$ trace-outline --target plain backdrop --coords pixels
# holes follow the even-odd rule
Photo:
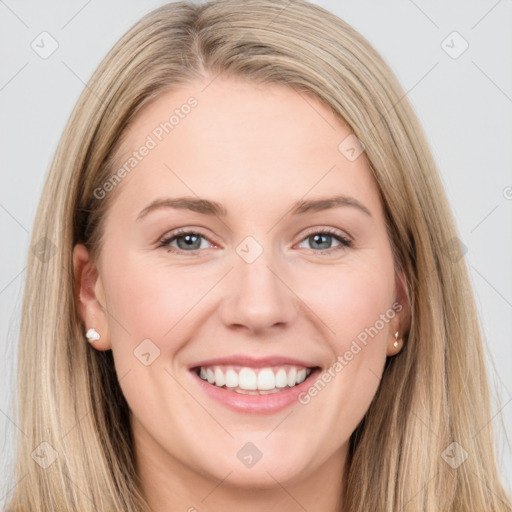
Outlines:
[[[315,1],[354,26],[374,45],[397,75],[425,130],[458,225],[461,241],[467,248],[466,254],[490,356],[495,365],[496,372],[488,360],[493,396],[493,421],[499,433],[497,440],[500,467],[508,488],[512,492],[512,455],[510,445],[512,430],[512,118],[512,2],[508,0],[453,0],[449,2],[418,0],[395,0],[384,2],[373,0]],[[1,230],[0,277],[0,486],[4,484],[13,456],[14,439],[18,430],[12,410],[17,344],[27,251],[36,208],[47,171],[65,123],[86,82],[103,57],[120,36],[145,13],[164,3],[160,1],[110,0],[60,0],[48,1],[0,0],[0,101],[2,115],[0,119],[0,222]],[[0,507],[5,496],[6,491],[0,492]]]

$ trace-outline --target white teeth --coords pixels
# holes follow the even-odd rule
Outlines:
[[[230,388],[234,388],[238,387],[238,383],[239,379],[238,380],[238,375],[234,370],[230,369],[228,369],[225,375],[225,383],[226,387]]]
[[[287,376],[287,382],[288,386],[292,387],[293,386],[296,384],[296,377],[297,373],[296,368],[291,368]]]
[[[240,394],[261,395],[277,393],[281,390],[275,388],[271,390],[243,390],[239,388],[235,388],[237,389],[232,390]]]
[[[245,367],[240,370],[239,375],[239,381],[238,385],[241,389],[248,390],[257,390],[257,377],[255,372],[250,368]]]
[[[215,381],[215,385],[220,387],[224,385],[225,383],[225,379],[224,374],[220,368],[216,367],[214,373]]]
[[[250,367],[224,366],[200,367],[198,375],[204,380],[218,387],[230,388],[237,392],[247,394],[266,394],[280,391],[283,388],[296,386],[304,381],[313,370],[308,368],[287,365],[279,367],[253,368]]]
[[[275,376],[275,384],[277,388],[283,388],[287,386],[287,374],[285,370],[281,368],[277,372]]]
[[[269,390],[275,388],[275,377],[273,371],[270,369],[263,369],[258,373],[257,380],[257,388],[260,390]]]

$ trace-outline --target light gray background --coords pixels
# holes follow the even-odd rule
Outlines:
[[[494,396],[493,412],[495,427],[505,426],[497,440],[500,466],[508,488],[512,492],[512,455],[510,445],[512,430],[512,154],[512,2],[508,0],[451,1],[397,0],[382,2],[375,0],[331,1],[315,1],[346,20],[372,43],[396,73],[426,132],[458,224],[461,241],[469,248],[466,255],[490,353],[496,365],[496,373],[490,368]],[[0,147],[0,224],[1,228],[0,275],[0,451],[0,486],[12,459],[14,437],[17,431],[11,407],[21,302],[30,232],[46,172],[67,118],[85,83],[114,42],[141,16],[164,2],[158,1],[113,0],[33,1],[0,0],[0,55],[0,102],[2,109]],[[46,59],[41,58],[30,46],[44,30],[58,42],[58,49]],[[470,46],[457,59],[447,54],[441,43],[455,30]],[[446,42],[452,53],[461,49],[462,42],[451,36]],[[0,504],[5,493],[0,488]]]

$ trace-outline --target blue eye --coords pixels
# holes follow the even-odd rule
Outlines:
[[[188,252],[194,256],[195,252],[209,247],[210,241],[200,233],[193,231],[188,231],[183,229],[174,232],[160,241],[158,247],[166,247],[170,252],[179,253],[184,253]],[[303,239],[301,243],[308,240],[312,249],[321,254],[334,252],[341,249],[353,247],[353,242],[347,238],[343,237],[336,231],[326,228],[321,231],[313,232]],[[339,242],[337,246],[332,247],[332,240]],[[206,246],[202,245],[203,240],[207,242]]]
[[[201,239],[207,240],[204,236],[197,232],[182,230],[175,232],[168,237],[161,240],[159,246],[160,247],[168,247],[171,252],[190,252],[201,249]],[[178,248],[170,244],[176,241]]]
[[[352,247],[352,241],[342,236],[335,231],[329,229],[325,229],[322,231],[314,232],[308,235],[303,241],[309,241],[310,245],[313,249],[320,249],[316,252],[324,253],[325,252],[333,252],[340,249]],[[339,245],[332,247],[332,240],[334,239],[338,241]]]

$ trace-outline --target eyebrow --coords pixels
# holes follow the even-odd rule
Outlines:
[[[190,197],[179,197],[177,198],[160,198],[153,201],[139,213],[136,220],[140,221],[149,213],[154,210],[164,208],[172,208],[184,210],[188,210],[207,215],[212,215],[222,217],[226,217],[228,213],[223,205],[215,201],[205,199]],[[300,200],[293,205],[290,210],[290,215],[302,215],[309,212],[316,212],[338,207],[353,207],[371,217],[372,215],[369,209],[353,197],[341,195],[336,196],[306,200]]]

